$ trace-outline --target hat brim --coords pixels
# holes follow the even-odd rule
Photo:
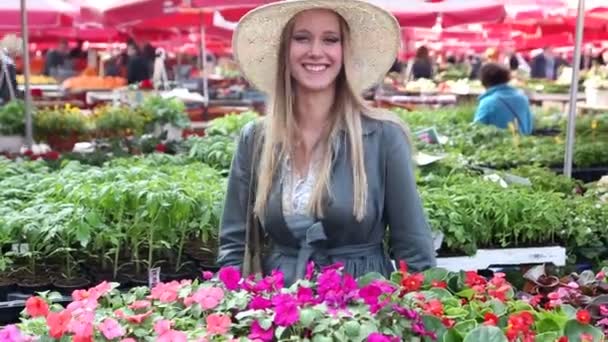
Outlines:
[[[349,26],[351,39],[350,45],[352,53],[349,57],[349,80],[354,91],[362,91],[381,81],[395,61],[400,47],[400,27],[394,16],[385,10],[367,2],[356,0],[293,0],[269,4],[255,9],[247,14],[241,19],[233,36],[233,53],[244,77],[256,88],[267,93],[274,92],[280,42],[283,29],[294,16],[303,11],[313,9],[327,9],[335,12],[341,16]]]

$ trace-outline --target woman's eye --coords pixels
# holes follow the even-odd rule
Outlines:
[[[304,36],[294,36],[293,39],[298,42],[304,42],[308,40],[308,37]]]
[[[327,37],[329,38],[325,38],[325,42],[333,44],[338,43],[340,40],[340,38],[336,37]]]

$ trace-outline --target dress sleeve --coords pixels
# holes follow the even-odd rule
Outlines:
[[[410,149],[407,139],[401,128],[394,124],[386,123],[384,130],[384,142],[387,147],[386,162],[385,204],[384,215],[389,227],[391,255],[397,260],[406,262],[410,270],[419,271],[436,266],[435,253],[431,233],[416,185]]]
[[[220,227],[218,256],[217,260],[218,266],[222,267],[227,266],[241,266],[243,262],[245,246],[248,198],[251,168],[251,164],[250,147],[253,142],[253,122],[244,127],[241,133],[235,154],[232,161],[228,181],[228,185]]]

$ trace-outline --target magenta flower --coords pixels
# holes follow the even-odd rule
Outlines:
[[[9,325],[0,330],[0,342],[21,342],[25,341],[24,337],[21,334],[20,330],[14,325]]]
[[[235,267],[224,267],[219,272],[219,278],[223,283],[228,290],[238,290],[241,277],[240,271]]]
[[[249,304],[249,309],[256,310],[262,310],[270,308],[272,306],[272,302],[270,300],[260,296],[257,296],[253,298]]]
[[[272,326],[268,329],[266,330],[261,327],[257,320],[255,321],[254,321],[251,327],[251,331],[249,335],[248,336],[249,339],[254,340],[261,340],[265,342],[269,341],[273,341],[272,340],[274,336],[274,330]]]
[[[315,267],[315,265],[313,261],[309,261],[306,267],[306,271],[305,278],[306,280],[310,280],[313,278]]]
[[[125,330],[117,321],[111,318],[106,318],[102,323],[97,326],[101,332],[106,339],[111,340],[124,336]]]
[[[410,320],[416,320],[420,319],[418,314],[415,310],[411,310],[406,308],[400,307],[401,306],[395,304],[394,306],[393,304],[393,310],[406,318]]]
[[[376,332],[369,335],[367,339],[368,342],[392,342],[399,341],[399,338],[395,336],[384,335]]]
[[[213,273],[208,271],[204,271],[202,274],[202,276],[204,280],[208,280],[212,279],[214,274]]]
[[[279,326],[288,327],[296,323],[299,319],[299,313],[296,299],[290,295],[286,294],[279,294],[272,299],[272,302],[275,307],[275,314],[274,323]]]
[[[315,304],[314,295],[314,291],[310,288],[304,287],[298,287],[297,298],[300,305],[313,304]]]

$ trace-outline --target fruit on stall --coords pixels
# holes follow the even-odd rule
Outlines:
[[[81,90],[98,90],[113,89],[121,87],[126,85],[126,79],[121,77],[114,77],[108,76],[104,77],[94,76],[83,76],[85,75],[68,78],[62,84],[63,88],[74,91]]]
[[[29,79],[30,83],[31,84],[38,85],[57,84],[57,81],[52,77],[41,75],[31,75]],[[25,79],[24,75],[17,75],[16,78],[18,84],[23,84],[25,83]]]

